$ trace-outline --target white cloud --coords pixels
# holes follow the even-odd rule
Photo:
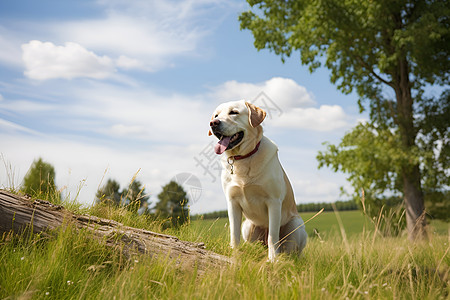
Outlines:
[[[78,77],[85,77],[99,79],[103,79],[112,75],[115,71],[113,62],[108,56],[99,56],[76,43],[68,42],[63,46],[57,46],[50,42],[44,42],[33,40],[26,44],[22,45],[23,55],[22,57],[26,68],[24,74],[31,79],[42,80],[57,78],[61,78],[70,79]]]
[[[225,82],[224,84],[214,88],[213,96],[224,102],[234,100],[245,99],[250,101],[254,99],[263,91],[270,99],[283,110],[287,110],[293,107],[308,107],[316,103],[312,94],[308,92],[306,88],[297,84],[294,80],[287,78],[275,77],[261,83],[246,83],[238,82],[234,80]]]
[[[116,61],[117,68],[118,67],[125,69],[144,69],[143,63],[136,59],[133,59],[128,57],[124,55],[121,55]]]
[[[76,59],[82,54],[85,60],[88,56],[94,60],[94,70],[86,70],[86,65],[81,65],[82,70],[74,70],[74,64],[70,64],[73,72],[67,72],[67,67],[62,67],[60,62],[52,61],[49,66],[50,58],[33,49],[30,57],[26,57],[26,74],[31,78],[41,80],[57,77],[70,78],[81,77],[104,78],[114,71],[114,67],[127,70],[134,69],[154,72],[175,65],[178,58],[187,56],[206,59],[212,50],[205,41],[205,37],[211,36],[228,14],[237,12],[243,5],[223,0],[125,1],[105,1],[95,2],[100,11],[97,16],[86,18],[72,18],[68,21],[39,20],[39,22],[31,21],[17,23],[9,22],[9,30],[0,25],[0,63],[22,68],[24,59],[20,54],[20,46],[32,40],[48,41],[54,44],[51,48],[59,49],[56,45],[66,45],[62,48],[69,48],[66,43],[77,44],[83,49],[78,49]],[[41,75],[37,68],[41,64],[39,59],[43,59],[43,68],[45,72]],[[68,49],[60,50],[66,54]],[[45,45],[39,45],[41,51]],[[98,57],[98,53],[105,55]],[[66,70],[60,71],[61,67]],[[47,70],[52,66],[52,70]]]
[[[337,105],[329,106],[331,105],[322,105],[318,108],[305,108],[295,107],[287,111],[284,111],[279,118],[273,118],[273,126],[297,129],[303,129],[317,131],[330,131],[347,127],[351,125],[349,115],[348,117],[342,107]]]
[[[146,55],[151,56],[168,55],[183,52],[192,51],[198,36],[194,36],[195,32],[189,32],[183,28],[165,28],[160,18],[151,20],[146,18],[138,20],[132,16],[127,16],[117,13],[113,13],[105,19],[85,20],[81,22],[76,22],[63,24],[61,31],[69,35],[71,39],[89,47],[122,53],[126,53],[126,55]]]
[[[198,141],[203,132],[207,133],[209,126],[209,119],[211,111],[199,97],[189,97],[185,95],[169,94],[159,94],[145,87],[138,87],[130,88],[121,86],[101,83],[90,83],[88,87],[81,87],[71,90],[74,98],[79,100],[72,104],[69,110],[81,120],[94,119],[100,123],[95,127],[89,127],[85,130],[102,133],[112,137],[123,136],[131,137],[149,141],[171,143],[175,142],[192,143]]]
[[[139,135],[146,135],[149,133],[148,132],[144,126],[134,125],[114,124],[116,125],[111,126],[110,133],[110,134],[118,136],[127,136],[134,135],[132,136]]]
[[[53,38],[60,40],[65,39],[78,43],[97,52],[105,53],[111,57],[118,57],[118,66],[126,68],[136,68],[151,71],[156,71],[167,66],[171,66],[177,57],[186,56],[204,58],[208,50],[207,45],[202,44],[205,37],[211,34],[224,18],[226,14],[231,12],[234,4],[221,0],[194,1],[190,0],[180,1],[99,1],[100,6],[106,11],[104,17],[46,24],[46,30],[53,33]]]

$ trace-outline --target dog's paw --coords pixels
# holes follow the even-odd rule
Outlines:
[[[269,255],[269,256],[267,260],[268,263],[274,263],[278,262],[279,259],[277,255]]]
[[[276,256],[275,258],[269,258],[265,261],[268,263],[271,264],[275,264],[280,261],[279,260]]]

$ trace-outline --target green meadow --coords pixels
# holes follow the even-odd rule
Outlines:
[[[58,230],[52,235],[27,235],[4,234],[0,241],[0,299],[7,299],[331,299],[450,299],[449,278],[450,264],[448,223],[431,222],[429,241],[412,244],[404,236],[385,238],[376,231],[374,223],[363,216],[360,211],[332,212],[321,213],[311,220],[315,213],[302,213],[310,239],[301,257],[293,255],[281,255],[276,263],[267,262],[267,249],[259,244],[242,244],[237,250],[231,250],[228,245],[228,220],[224,219],[192,221],[178,229],[162,229],[161,222],[144,216],[137,216],[123,209],[95,207],[83,210],[72,204],[72,210],[117,220],[128,225],[171,234],[185,240],[205,243],[208,249],[233,258],[234,264],[227,267],[207,269],[203,274],[194,269],[182,269],[174,262],[165,258],[153,259],[141,254],[127,259],[116,249],[112,249],[94,239],[88,232],[76,230],[70,226]]]
[[[328,239],[337,236],[342,237],[341,227],[346,236],[351,237],[361,235],[364,231],[369,232],[374,232],[375,227],[377,220],[369,220],[361,211],[353,210],[354,211],[332,212],[323,212],[314,217],[317,213],[307,212],[299,213],[307,224],[305,226],[308,234],[310,238]],[[225,235],[228,239],[228,218],[218,218],[220,219],[197,220],[190,223],[191,229],[200,231],[204,228],[208,228],[209,232],[213,233],[214,235],[221,236]],[[449,224],[439,220],[431,220],[428,230],[435,235],[447,235],[449,230]],[[339,223],[338,218],[341,222],[341,226]]]

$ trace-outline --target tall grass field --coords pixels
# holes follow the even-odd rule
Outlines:
[[[4,234],[0,241],[0,299],[7,299],[450,299],[450,245],[448,224],[436,222],[430,224],[430,241],[413,244],[403,236],[393,238],[381,237],[375,225],[358,211],[320,214],[305,224],[310,237],[302,256],[281,255],[276,263],[267,263],[267,250],[263,245],[243,243],[236,251],[229,248],[228,220],[224,219],[192,221],[178,229],[162,229],[161,222],[145,216],[137,216],[123,209],[100,206],[84,209],[74,204],[66,203],[76,213],[86,213],[119,221],[127,225],[174,235],[181,239],[196,242],[204,242],[209,250],[232,257],[234,263],[228,267],[208,269],[204,272],[182,268],[167,258],[152,259],[144,255],[125,258],[119,251],[107,247],[84,231],[77,231],[69,226],[50,235],[26,235]],[[305,221],[313,217],[313,213],[301,215]]]

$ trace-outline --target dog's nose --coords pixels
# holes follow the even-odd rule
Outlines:
[[[211,121],[210,120],[210,125],[212,128],[216,127],[220,124],[220,120],[219,119],[215,119]]]

